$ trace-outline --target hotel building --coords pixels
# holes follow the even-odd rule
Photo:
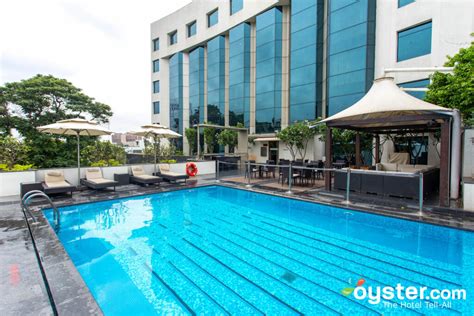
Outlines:
[[[386,75],[395,77],[396,82],[403,88],[422,88],[428,86],[430,71],[425,71],[427,67],[442,67],[448,55],[453,55],[461,48],[471,45],[470,33],[474,30],[474,1],[465,0],[230,0],[194,0],[181,9],[151,24],[151,122],[163,124],[184,135],[185,129],[199,123],[206,123],[224,126],[235,126],[239,123],[249,129],[249,137],[258,140],[249,144],[249,152],[259,160],[287,157],[289,152],[274,137],[276,132],[295,122],[330,116],[352,105],[368,91],[374,79]],[[312,159],[320,159],[325,149],[316,139],[309,150]],[[186,154],[190,149],[184,136],[178,144]],[[261,156],[263,146],[269,148],[273,156]],[[414,96],[422,98],[424,91],[410,91]],[[402,71],[407,68],[417,69],[413,71]],[[224,151],[216,145],[216,151]]]

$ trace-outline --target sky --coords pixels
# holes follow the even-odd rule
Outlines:
[[[51,75],[68,80],[85,93],[100,102],[110,105],[114,113],[109,128],[115,132],[123,132],[133,130],[151,121],[151,64],[150,23],[169,14],[190,2],[189,0],[5,0],[0,0],[0,84],[30,78],[37,74]]]

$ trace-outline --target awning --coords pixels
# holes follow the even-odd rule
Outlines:
[[[257,138],[252,141],[257,142],[263,142],[276,141],[280,141],[280,139],[276,137],[260,137],[262,138]]]
[[[372,86],[365,96],[357,102],[348,108],[319,122],[325,123],[329,126],[345,128],[354,127],[363,129],[393,127],[407,125],[425,125],[434,122],[441,117],[450,115],[453,110],[435,105],[416,98],[405,92],[396,85],[393,78],[389,77],[375,79]]]

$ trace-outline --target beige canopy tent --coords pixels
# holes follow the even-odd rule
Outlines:
[[[371,88],[363,98],[348,108],[319,122],[327,124],[326,147],[326,157],[332,157],[332,128],[340,128],[376,134],[376,162],[379,162],[379,149],[380,143],[378,135],[403,131],[414,131],[425,132],[441,129],[440,176],[440,205],[447,205],[449,197],[449,152],[450,126],[452,110],[423,101],[410,95],[399,88],[391,77],[386,77],[375,80]],[[357,132],[356,139],[356,165],[360,166],[361,162],[360,156],[360,136]],[[331,188],[330,175],[326,179],[326,190]],[[332,168],[332,159],[326,159],[326,168]]]
[[[101,126],[96,122],[87,120],[80,118],[72,118],[74,119],[60,120],[55,123],[43,126],[37,127],[38,130],[44,133],[56,134],[61,135],[75,135],[77,138],[77,156],[78,176],[78,180],[80,184],[80,136],[96,136],[109,135],[113,133],[106,128]]]

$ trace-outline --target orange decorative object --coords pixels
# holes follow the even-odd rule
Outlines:
[[[186,164],[186,171],[187,175],[191,176],[192,177],[196,176],[198,172],[198,168],[197,168],[196,164],[191,162]]]

